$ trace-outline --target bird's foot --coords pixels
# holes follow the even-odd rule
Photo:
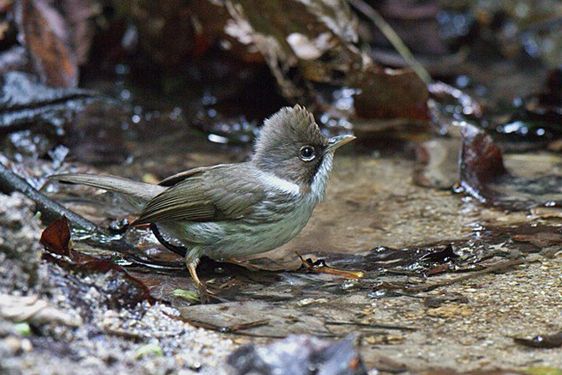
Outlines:
[[[186,260],[186,265],[192,279],[198,291],[201,303],[209,303],[216,298],[217,293],[207,287],[206,283],[203,283],[199,278],[196,269],[199,262],[199,258],[195,260]]]
[[[201,284],[196,284],[198,291],[199,296],[201,304],[207,304],[212,302],[212,301],[216,300],[217,293],[206,286],[207,285],[203,283]]]

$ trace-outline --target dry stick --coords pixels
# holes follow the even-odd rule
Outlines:
[[[426,285],[415,286],[409,287],[405,287],[404,290],[411,292],[424,292],[432,290],[439,287],[451,285],[459,282],[467,280],[472,279],[479,276],[495,272],[505,271],[515,266],[527,263],[531,263],[540,262],[540,259],[537,258],[533,259],[522,258],[505,262],[496,263],[483,270],[478,271],[456,278],[447,279],[430,284]]]
[[[58,203],[50,199],[27,183],[24,179],[17,175],[0,163],[0,192],[7,194],[17,191],[22,193],[37,204],[37,210],[41,212],[46,221],[51,222],[64,216],[74,225],[90,233],[102,232],[98,226],[79,215],[67,209]]]
[[[391,324],[373,323],[365,323],[349,321],[325,321],[325,324],[330,325],[340,325],[345,326],[347,325],[361,327],[377,329],[400,330],[412,331],[416,331],[420,328],[415,327],[403,326]]]
[[[374,23],[397,51],[426,85],[430,84],[432,81],[431,77],[427,70],[417,61],[411,51],[405,44],[400,37],[378,12],[363,0],[349,0],[350,4]]]
[[[40,211],[46,222],[52,222],[65,216],[72,226],[77,227],[89,234],[94,235],[89,239],[101,248],[110,248],[126,255],[128,260],[138,265],[157,270],[173,270],[184,269],[184,267],[179,267],[169,262],[164,262],[151,259],[144,259],[132,253],[132,251],[135,247],[124,239],[111,239],[108,243],[106,231],[100,227],[49,198],[31,186],[27,182],[0,163],[0,192],[7,194],[17,191],[22,193],[37,204],[37,210]]]

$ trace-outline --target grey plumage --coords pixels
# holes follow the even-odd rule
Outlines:
[[[122,194],[135,210],[141,211],[147,202],[165,190],[165,188],[161,186],[139,182],[115,176],[107,175],[77,174],[50,175],[50,179],[57,180],[64,183],[78,184],[90,186]]]

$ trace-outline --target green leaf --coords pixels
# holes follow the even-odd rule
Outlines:
[[[534,367],[526,370],[525,373],[529,375],[562,375],[562,369],[551,367]]]
[[[29,336],[31,335],[31,331],[30,327],[28,323],[22,322],[23,323],[18,323],[14,325],[14,328],[17,333],[22,336]]]
[[[181,298],[190,302],[199,302],[199,295],[196,291],[192,291],[181,289],[175,289],[171,294],[175,297]]]
[[[163,356],[163,351],[161,347],[157,344],[153,343],[149,343],[138,348],[135,353],[135,358],[139,359],[148,356],[155,356],[159,357]]]

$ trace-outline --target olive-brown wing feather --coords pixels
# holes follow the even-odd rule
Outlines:
[[[230,167],[224,163],[219,165],[193,168],[189,170],[180,172],[164,179],[157,184],[163,186],[172,186],[188,178],[204,173],[208,172],[210,170],[219,168]]]
[[[239,220],[252,212],[256,204],[266,196],[262,185],[258,181],[256,174],[245,168],[241,170],[239,165],[230,165],[212,169],[191,176],[169,188],[149,201],[135,224],[172,221],[193,221],[197,222]]]

